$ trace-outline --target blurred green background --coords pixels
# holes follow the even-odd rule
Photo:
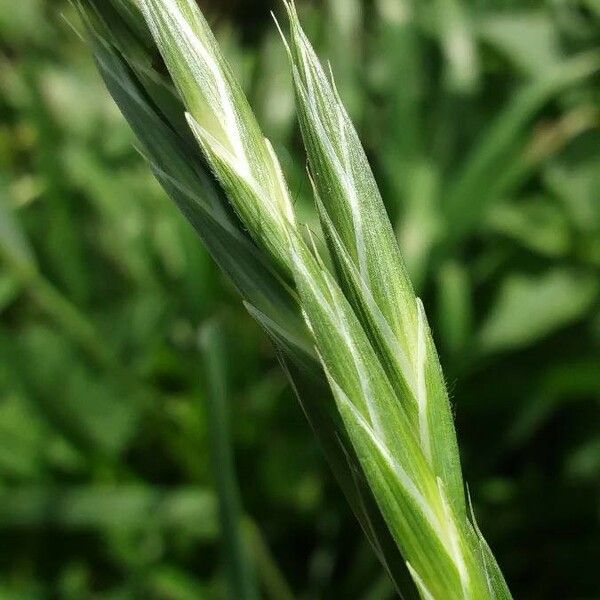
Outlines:
[[[198,344],[199,331],[216,322],[222,346],[217,368],[224,379],[238,479],[256,571],[266,597],[332,598],[385,599],[391,591],[333,480],[268,343],[186,224],[153,180],[128,129],[102,85],[78,29],[76,14],[66,0],[0,0],[0,599],[163,599],[222,598],[226,596],[205,401],[212,387],[205,363],[217,350]],[[342,95],[360,130],[415,282],[430,316],[454,404],[464,470],[478,519],[518,599],[600,599],[599,555],[600,424],[600,5],[598,0],[324,0],[299,3],[305,24],[323,57],[330,59]],[[267,133],[278,147],[304,222],[314,221],[284,52],[269,15],[271,1],[202,1]]]

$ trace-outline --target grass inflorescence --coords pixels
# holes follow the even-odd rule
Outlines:
[[[326,244],[322,244],[298,221],[289,187],[273,145],[266,138],[198,6],[191,0],[140,0],[139,4],[147,29],[139,25],[137,10],[132,3],[78,0],[91,45],[105,82],[139,140],[142,151],[160,182],[194,226],[214,258],[237,287],[249,311],[271,337],[308,418],[351,505],[375,551],[402,594],[433,598],[511,598],[504,579],[468,508],[451,409],[442,372],[423,304],[414,292],[378,187],[359,139],[330,74],[322,66],[300,24],[294,3],[286,3],[291,33],[285,42],[295,91],[297,116],[307,155],[316,208]],[[156,47],[168,69],[169,77],[151,68]]]

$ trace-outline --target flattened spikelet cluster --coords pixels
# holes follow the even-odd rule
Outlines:
[[[407,590],[403,573],[409,573],[422,599],[511,598],[496,563],[467,508],[455,431],[442,371],[421,301],[414,295],[388,216],[364,151],[330,75],[323,68],[302,29],[293,3],[286,3],[291,35],[284,43],[290,59],[300,128],[306,149],[316,205],[329,256],[323,257],[297,220],[282,168],[270,142],[265,138],[244,95],[194,0],[142,0],[138,2],[149,32],[134,32],[128,24],[136,10],[133,4],[114,1],[112,12],[103,12],[93,0],[79,0],[94,51],[107,85],[133,128],[158,179],[198,231],[214,257],[240,291],[249,310],[270,335],[333,468],[374,549],[402,593]],[[150,54],[155,43],[170,73],[169,81],[139,58]]]

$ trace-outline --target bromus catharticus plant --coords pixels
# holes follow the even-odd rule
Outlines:
[[[214,258],[239,290],[248,309],[272,338],[308,418],[353,509],[373,547],[403,596],[429,598],[511,598],[497,565],[467,506],[451,409],[441,369],[422,304],[412,290],[388,216],[358,136],[344,108],[331,75],[325,72],[301,27],[294,5],[285,3],[291,27],[289,39],[284,41],[292,71],[300,126],[306,150],[317,210],[328,250],[323,251],[295,216],[293,200],[274,148],[263,135],[247,101],[194,0],[78,0],[100,71],[111,93],[134,130],[154,173],[199,233]],[[156,66],[156,46],[169,73]]]

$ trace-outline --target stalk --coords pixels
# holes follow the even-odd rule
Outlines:
[[[197,230],[215,258],[240,291],[248,310],[272,338],[284,367],[341,486],[376,553],[403,597],[456,599],[510,599],[505,581],[467,506],[454,425],[444,380],[422,302],[415,296],[378,189],[359,139],[330,76],[325,72],[302,29],[293,3],[285,3],[290,23],[290,41],[285,41],[293,76],[299,122],[307,153],[316,205],[333,267],[295,216],[292,199],[274,148],[264,137],[250,107],[223,56],[199,8],[193,0],[138,0],[150,36],[128,28],[122,0],[109,13],[93,0],[79,0],[96,58],[109,88],[139,138],[155,174]],[[150,67],[152,60],[140,60],[140,45],[151,56],[155,43],[168,69],[170,80]]]

